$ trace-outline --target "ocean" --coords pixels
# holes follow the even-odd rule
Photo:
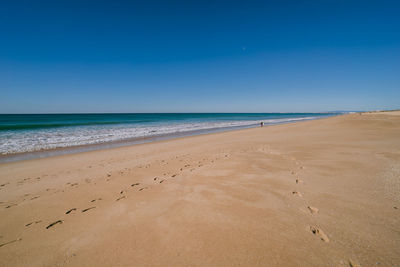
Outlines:
[[[40,154],[35,152],[46,151],[63,150],[75,152],[76,149],[68,150],[64,148],[77,148],[81,151],[129,144],[196,134],[259,126],[260,122],[264,122],[266,126],[276,124],[315,119],[335,115],[339,113],[131,113],[127,114],[0,114],[0,161],[8,161],[14,158],[21,159],[21,154],[26,154],[30,157],[51,155],[44,153]]]

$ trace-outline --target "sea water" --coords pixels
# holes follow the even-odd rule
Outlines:
[[[129,114],[0,114],[0,153],[3,157],[9,155],[19,153],[41,151],[63,148],[88,146],[98,144],[116,143],[120,144],[126,141],[140,140],[144,138],[151,141],[153,137],[170,137],[232,129],[258,126],[262,122],[267,125],[314,119],[335,115],[338,113],[153,113],[149,114],[139,113]]]

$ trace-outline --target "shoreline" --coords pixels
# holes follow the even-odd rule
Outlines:
[[[253,125],[238,126],[214,128],[190,131],[182,132],[178,132],[158,135],[137,137],[121,140],[91,144],[79,145],[64,147],[45,149],[34,151],[5,154],[0,154],[0,164],[27,160],[39,158],[45,158],[68,154],[74,154],[78,153],[108,149],[149,143],[166,140],[172,140],[184,137],[203,135],[214,133],[234,131],[243,129],[256,128],[260,126],[257,124],[251,124]],[[346,114],[338,114],[334,115],[328,115],[323,117],[319,117],[311,119],[305,119],[294,121],[268,123],[264,123],[264,127],[285,124],[324,119],[326,118],[345,115]]]
[[[400,114],[350,114],[315,120],[192,136],[135,145],[0,164],[0,266],[11,266],[55,266],[269,266],[372,266],[378,262],[382,266],[396,266],[400,264],[399,246],[400,208]]]
[[[151,143],[159,141],[164,141],[177,139],[186,137],[210,134],[213,133],[225,132],[238,130],[252,128],[256,128],[254,124],[249,126],[244,126],[228,127],[194,131],[189,131],[180,133],[166,134],[150,136],[138,137],[122,140],[106,142],[94,144],[89,144],[55,148],[38,150],[36,151],[13,153],[0,155],[0,164],[4,163],[15,162],[34,159],[51,157],[71,154],[75,154],[94,151],[133,146],[135,145]]]

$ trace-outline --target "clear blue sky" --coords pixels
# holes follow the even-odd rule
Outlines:
[[[338,110],[400,109],[400,2],[380,0],[288,1],[64,1],[34,1],[2,0],[0,6],[0,113],[131,112],[306,112]]]

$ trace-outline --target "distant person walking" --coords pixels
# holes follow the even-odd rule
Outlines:
[[[262,128],[264,126],[264,122],[261,122],[260,125]]]

